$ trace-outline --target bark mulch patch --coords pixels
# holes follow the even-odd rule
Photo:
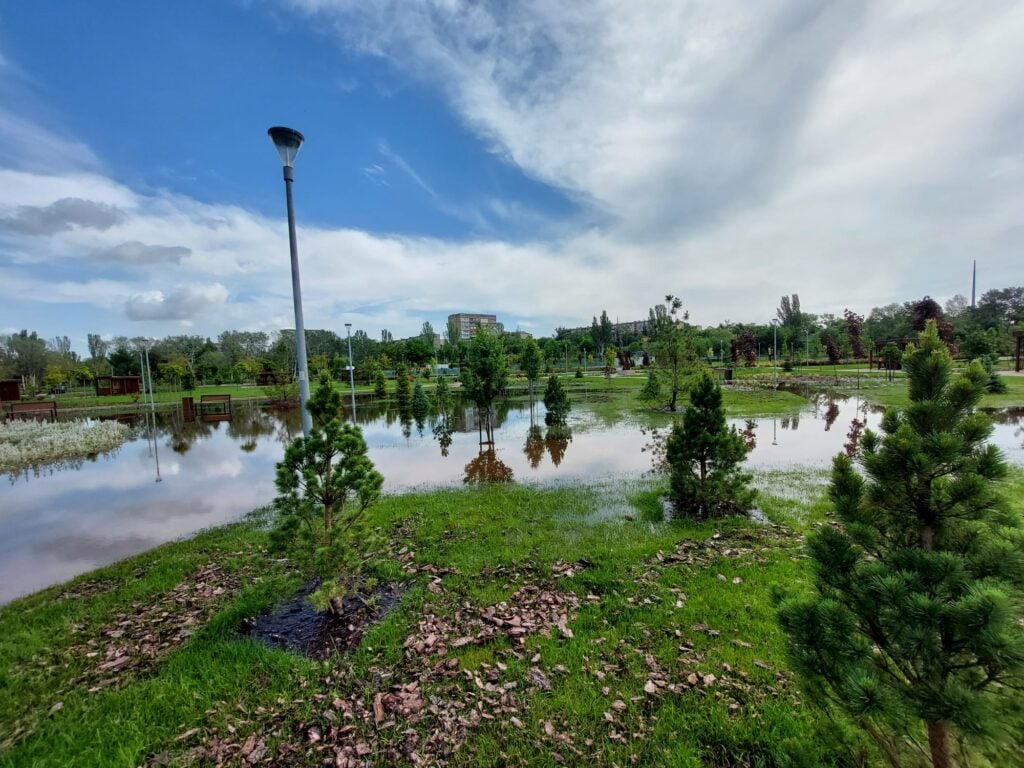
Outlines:
[[[172,589],[148,603],[134,603],[129,610],[116,615],[113,621],[83,643],[72,648],[73,654],[90,660],[90,666],[76,683],[91,682],[90,693],[121,681],[126,672],[148,668],[203,627],[221,605],[230,597],[238,593],[251,576],[242,570],[229,572],[215,563],[198,569]]]
[[[386,616],[399,602],[407,588],[399,584],[382,585],[369,595],[345,596],[339,612],[317,610],[308,597],[320,586],[314,581],[307,584],[290,599],[267,613],[246,620],[243,630],[247,635],[257,639],[271,647],[287,650],[318,660],[324,660],[336,653],[350,651],[358,645],[366,629]]]

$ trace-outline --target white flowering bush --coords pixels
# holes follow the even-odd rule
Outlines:
[[[45,463],[85,457],[113,450],[129,438],[131,431],[127,426],[114,421],[81,421],[48,423],[33,421],[13,421],[0,424],[0,473],[24,469]]]

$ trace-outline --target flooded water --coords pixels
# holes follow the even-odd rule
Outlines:
[[[207,527],[231,521],[272,500],[274,468],[288,442],[301,432],[297,411],[281,413],[242,403],[229,415],[187,424],[178,410],[158,413],[154,440],[141,415],[124,416],[133,426],[133,438],[112,454],[14,475],[0,481],[0,603]],[[532,413],[526,401],[498,405],[494,448],[480,450],[475,409],[461,408],[451,420],[451,443],[444,450],[434,434],[436,418],[406,421],[375,402],[358,403],[356,416],[388,492],[485,480],[536,483],[592,481],[639,474],[651,468],[651,453],[642,451],[651,441],[650,426],[668,426],[669,418],[654,416],[652,422],[602,417],[599,403],[575,403],[568,430],[546,428],[540,403]],[[858,400],[818,396],[809,408],[788,416],[732,420],[750,445],[749,467],[771,469],[799,466],[828,466],[832,457],[850,444],[864,426],[876,428],[881,415]],[[1024,465],[1024,409],[999,412],[993,440],[1013,463]]]

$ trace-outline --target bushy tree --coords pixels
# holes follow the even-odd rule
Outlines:
[[[784,600],[778,614],[789,639],[792,659],[813,698],[845,710],[875,740],[894,766],[904,764],[906,753],[927,754],[936,768],[953,766],[953,739],[999,728],[1001,706],[1012,693],[1005,687],[1024,666],[1024,640],[1009,590],[1024,582],[1024,557],[1019,518],[1005,512],[997,482],[1007,473],[1000,451],[986,442],[992,430],[988,418],[975,410],[987,378],[976,361],[954,379],[951,358],[933,319],[902,358],[909,385],[910,404],[903,412],[888,410],[882,420],[882,435],[866,430],[861,438],[860,473],[853,459],[842,454],[835,458],[829,495],[837,515],[837,524],[821,526],[808,540],[814,575],[814,593]]]
[[[684,322],[687,314],[681,310],[682,304],[680,299],[670,294],[666,296],[666,305],[660,305],[650,310],[650,323],[656,324],[657,328],[652,347],[655,355],[654,366],[668,400],[666,406],[672,411],[676,411],[679,395],[685,390],[696,363],[696,355],[690,330]]]
[[[897,345],[892,342],[888,342],[881,351],[882,360],[885,366],[887,376],[887,380],[892,381],[894,378],[894,372],[899,366],[902,355]]]
[[[340,408],[340,395],[329,387],[319,386],[308,402],[316,423],[308,437],[298,437],[287,446],[284,457],[277,465],[275,483],[278,493],[274,503],[278,518],[271,537],[275,547],[287,551],[296,562],[325,581],[325,589],[336,597],[338,588],[347,589],[359,583],[362,576],[360,547],[365,550],[370,532],[358,530],[365,510],[379,498],[383,481],[367,454],[367,447],[359,427],[350,423],[342,423],[337,415]]]
[[[532,400],[534,386],[539,378],[543,360],[540,348],[536,341],[531,338],[524,340],[520,354],[519,362],[524,374],[528,381],[531,400]]]
[[[749,486],[750,476],[740,470],[747,453],[746,446],[737,430],[727,426],[722,401],[722,390],[709,371],[705,370],[698,375],[689,393],[690,405],[683,414],[682,421],[675,424],[667,440],[665,457],[669,470],[671,499],[678,514],[696,517],[709,517],[748,510],[755,496]]]
[[[491,411],[494,400],[507,384],[508,373],[503,344],[500,337],[481,328],[469,343],[467,352],[466,361],[461,374],[463,386],[466,395],[477,407],[483,417],[482,422],[486,427],[488,441],[493,442],[492,416]]]
[[[603,361],[604,363],[604,373],[607,381],[610,383],[612,377],[616,371],[616,364],[617,356],[615,348],[610,346],[605,349]]]
[[[552,375],[548,380],[543,399],[546,410],[545,421],[548,425],[564,424],[571,409],[571,402],[565,389],[556,375]]]
[[[864,347],[863,340],[864,317],[846,308],[844,315],[846,321],[848,334],[850,341],[853,357],[858,359],[866,357],[866,351]]]
[[[830,333],[826,333],[824,336],[826,355],[830,363],[834,365],[838,363],[841,357],[841,351],[834,335]]]

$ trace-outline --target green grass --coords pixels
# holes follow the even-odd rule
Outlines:
[[[60,598],[67,586],[53,588],[0,608],[0,765],[137,765],[160,753],[179,761],[200,736],[177,738],[195,728],[241,741],[251,732],[265,736],[272,747],[293,737],[297,723],[319,717],[314,695],[369,695],[381,670],[403,675],[403,645],[428,600],[439,614],[495,603],[527,581],[576,593],[584,603],[572,623],[574,638],[532,636],[524,646],[525,658],[538,653],[553,685],[549,692],[526,686],[529,664],[508,657],[508,639],[456,651],[461,667],[474,670],[504,657],[509,663],[507,678],[517,682],[523,733],[501,718],[472,730],[454,765],[493,765],[501,754],[506,764],[549,764],[556,745],[545,734],[545,722],[570,735],[588,758],[561,751],[570,764],[714,765],[854,765],[865,744],[801,701],[788,674],[782,636],[774,622],[770,590],[806,581],[806,561],[798,557],[798,533],[824,518],[820,500],[793,501],[784,494],[766,505],[773,519],[790,522],[792,528],[769,528],[741,519],[702,524],[660,521],[657,482],[644,479],[626,485],[541,489],[515,486],[391,496],[372,510],[374,522],[415,552],[415,563],[451,569],[441,595],[430,594],[418,578],[399,609],[371,631],[351,660],[351,674],[322,689],[326,666],[239,638],[239,622],[291,593],[298,581],[281,564],[265,565],[263,528],[251,521],[209,531],[189,541],[173,543],[76,580],[73,587],[98,583],[111,589],[80,597]],[[260,575],[219,606],[207,626],[150,668],[126,674],[122,683],[90,694],[87,683],[75,683],[91,663],[74,647],[95,634],[121,611],[151,602],[208,561]],[[692,671],[742,681],[744,690],[723,687],[652,697],[642,691],[648,675],[646,653],[675,681]],[[739,557],[712,556],[701,566],[659,564],[657,557],[686,538],[700,543],[715,533],[751,551]],[[628,704],[616,717],[625,733],[643,733],[644,737],[613,741],[603,715],[616,698]],[[584,561],[588,567],[570,579],[555,579],[551,563]],[[717,638],[691,628],[700,623],[718,630]],[[677,591],[688,595],[683,608],[676,608]]]
[[[882,385],[857,389],[849,387],[840,387],[836,390],[849,395],[859,394],[863,399],[888,407],[906,407],[909,403],[908,389],[904,380]],[[1007,392],[1001,394],[985,393],[980,403],[981,407],[995,408],[1024,407],[1024,376],[1003,376],[1003,380],[1007,386]]]

